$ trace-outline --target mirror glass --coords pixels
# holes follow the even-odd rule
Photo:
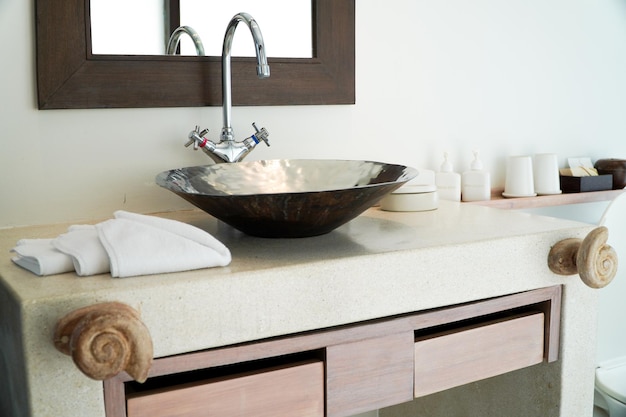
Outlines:
[[[221,56],[222,44],[225,30],[230,20],[236,13],[244,11],[252,15],[261,28],[269,57],[294,58],[311,58],[313,55],[312,0],[230,0],[180,0],[180,21],[173,26],[189,26],[197,31],[202,41],[207,56]],[[92,55],[164,55],[171,27],[168,0],[90,0],[90,10],[92,43]],[[254,56],[254,48],[249,31],[238,30],[233,41],[233,56]],[[180,39],[180,54],[185,55],[196,55],[195,48],[189,37],[184,34]]]

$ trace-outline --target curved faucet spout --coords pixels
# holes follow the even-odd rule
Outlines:
[[[176,54],[176,50],[179,44],[181,35],[186,34],[191,38],[193,42],[198,56],[204,56],[205,53],[202,41],[199,35],[192,27],[186,26],[180,26],[172,33],[169,39],[166,51],[168,55],[172,55]]]
[[[239,22],[245,22],[251,32],[254,41],[257,63],[257,76],[262,79],[270,77],[270,68],[267,61],[262,33],[259,26],[252,16],[247,13],[242,12],[235,15],[231,20],[226,30],[223,44],[222,57],[222,85],[223,107],[223,127],[221,137],[222,140],[234,140],[234,136],[231,123],[232,95],[231,68],[231,55],[232,43],[235,32]]]
[[[195,130],[189,133],[186,147],[193,145],[195,150],[201,149],[217,163],[230,163],[239,162],[261,142],[269,146],[269,133],[264,127],[260,129],[252,122],[255,132],[249,137],[240,141],[235,141],[234,134],[231,123],[232,96],[231,75],[231,51],[233,38],[237,26],[242,20],[251,31],[255,46],[257,62],[257,74],[259,78],[266,78],[270,76],[270,70],[267,60],[263,38],[259,27],[255,20],[248,13],[239,13],[233,17],[228,26],[225,34],[222,53],[223,125],[219,142],[207,139],[203,137],[208,133],[207,129],[202,130],[197,126]]]

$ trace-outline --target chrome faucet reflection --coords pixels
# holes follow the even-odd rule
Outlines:
[[[263,38],[260,28],[252,16],[246,13],[239,13],[233,17],[228,26],[225,34],[222,53],[222,86],[223,108],[223,125],[219,143],[203,137],[208,133],[208,129],[201,130],[198,126],[188,134],[188,141],[185,146],[194,145],[194,149],[201,149],[217,163],[228,162],[238,162],[251,152],[253,148],[262,141],[269,147],[269,132],[264,128],[258,129],[255,123],[251,123],[256,132],[242,141],[236,142],[231,122],[232,100],[231,65],[231,52],[233,39],[238,23],[245,22],[252,34],[255,48],[257,63],[257,76],[262,79],[270,77],[270,70],[267,60]]]
[[[192,27],[186,26],[180,26],[174,31],[170,37],[167,45],[166,52],[169,55],[175,55],[180,41],[180,37],[184,34],[186,34],[190,37],[193,42],[198,56],[204,56],[205,52],[203,44],[201,39],[199,35]]]

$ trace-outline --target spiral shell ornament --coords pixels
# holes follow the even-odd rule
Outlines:
[[[89,377],[96,380],[104,380],[112,377],[123,371],[139,382],[145,382],[153,360],[153,347],[151,338],[148,330],[141,320],[137,311],[125,304],[113,302],[94,305],[76,310],[68,314],[58,321],[54,336],[54,343],[57,350],[72,357],[73,361],[82,372]]]
[[[618,256],[614,249],[608,244],[608,229],[602,226],[593,230],[583,239],[570,238],[561,241],[552,247],[548,257],[548,264],[552,272],[561,275],[572,275],[578,273],[582,281],[591,288],[602,288],[609,284],[616,275],[618,266]]]

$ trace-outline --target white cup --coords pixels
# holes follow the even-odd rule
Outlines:
[[[541,195],[561,194],[557,154],[552,153],[545,153],[541,154],[535,154],[533,163],[534,171],[534,180],[535,192]]]
[[[508,158],[506,174],[505,190],[503,194],[504,197],[522,197],[535,196],[532,158],[529,156],[512,156]]]

